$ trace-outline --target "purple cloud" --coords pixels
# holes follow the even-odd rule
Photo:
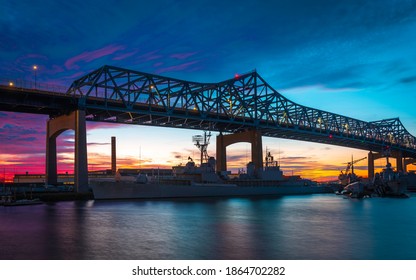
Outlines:
[[[90,62],[99,58],[110,55],[118,51],[125,49],[125,47],[120,45],[110,45],[103,48],[92,51],[87,51],[80,54],[69,59],[65,62],[65,67],[68,69],[80,69],[79,62]]]
[[[139,51],[137,50],[135,51],[129,52],[122,54],[119,55],[113,58],[113,60],[122,60],[126,58],[130,57],[134,55]]]
[[[171,58],[181,59],[185,59],[196,54],[198,52],[192,52],[188,53],[179,53],[170,55]]]
[[[65,70],[62,66],[58,65],[52,65],[52,66],[48,68],[43,70],[42,72],[46,73],[47,74],[53,75],[64,72]]]
[[[186,70],[188,67],[193,65],[199,62],[199,60],[195,60],[197,61],[192,61],[185,63],[177,65],[175,65],[159,69],[155,72],[160,73],[164,72],[179,71]]]
[[[162,58],[162,55],[157,54],[158,52],[158,50],[154,50],[156,51],[152,51],[144,54],[140,56],[139,57],[140,60],[144,61],[144,62],[158,59]]]
[[[161,62],[156,62],[158,63],[154,63],[153,66],[154,67],[158,67],[163,65],[165,63]]]
[[[82,71],[78,71],[80,72],[77,72],[71,75],[66,77],[68,79],[77,79],[81,77],[86,74],[86,73]]]
[[[122,124],[113,123],[101,122],[92,122],[87,121],[87,132],[95,129],[114,128],[112,129],[116,128],[120,126],[122,126]]]

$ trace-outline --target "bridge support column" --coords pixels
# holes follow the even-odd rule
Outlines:
[[[226,161],[226,147],[224,144],[224,135],[221,133],[217,136],[216,141],[216,171],[218,172],[225,171],[227,170]]]
[[[370,179],[374,178],[374,174],[375,170],[374,165],[374,161],[378,159],[382,158],[385,156],[381,153],[373,153],[371,150],[368,155],[368,178]]]
[[[56,141],[56,137],[49,137],[50,133],[49,125],[47,125],[46,147],[46,184],[55,185],[58,183],[57,178],[57,156]]]
[[[57,166],[56,139],[60,134],[66,130],[71,129],[75,130],[75,153],[74,176],[74,181],[76,192],[84,192],[88,191],[88,174],[87,151],[86,130],[85,111],[79,110],[70,113],[70,114],[61,116],[51,119],[47,123],[46,150],[46,184],[57,184]]]
[[[227,170],[226,157],[226,147],[232,144],[242,142],[247,142],[251,143],[251,160],[254,164],[257,175],[259,171],[263,167],[262,144],[262,137],[260,132],[256,130],[247,131],[233,134],[224,135],[221,133],[217,136],[217,140],[216,147],[217,151],[216,155],[217,159],[217,172],[225,171]]]
[[[404,171],[403,164],[403,159],[402,154],[400,151],[398,154],[397,152],[396,159],[396,168],[398,172],[402,172]]]
[[[374,154],[370,151],[368,154],[368,178],[370,179],[374,178]]]

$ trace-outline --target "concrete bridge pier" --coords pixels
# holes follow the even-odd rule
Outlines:
[[[407,165],[416,162],[416,159],[408,158],[403,158],[402,152],[400,151],[393,151],[389,157],[391,158],[395,158],[396,160],[396,170],[399,172],[406,172],[407,170]],[[371,178],[370,179],[374,177],[374,160],[382,158],[386,156],[381,153],[377,153],[369,152],[368,157],[368,178]]]
[[[368,178],[373,180],[375,171],[374,165],[374,161],[376,160],[385,157],[380,153],[373,153],[371,150],[368,154]]]
[[[232,144],[243,142],[247,142],[251,143],[251,160],[254,164],[256,174],[259,174],[259,169],[260,171],[263,167],[262,142],[262,137],[260,132],[256,130],[250,130],[233,134],[222,135],[224,134],[220,133],[217,137],[216,144],[216,150],[217,164],[216,166],[217,172],[227,171],[226,154],[226,147]]]
[[[403,161],[403,171],[406,172],[407,172],[407,165],[412,164],[416,164],[416,159],[414,158],[404,158]]]
[[[48,120],[47,124],[46,147],[46,183],[48,184],[57,185],[57,157],[56,138],[63,132],[72,128],[75,132],[75,153],[74,176],[74,181],[76,192],[84,192],[88,191],[88,174],[87,151],[86,130],[85,111],[80,110],[76,110],[67,115],[64,115]]]
[[[374,178],[374,154],[370,151],[368,154],[368,158],[367,156],[368,162],[368,178],[370,179]]]
[[[402,152],[400,151],[396,151],[398,152],[392,152],[392,154],[391,156],[396,159],[396,169],[398,172],[402,172],[404,171],[403,164],[403,159]]]

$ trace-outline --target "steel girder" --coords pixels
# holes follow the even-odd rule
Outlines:
[[[246,129],[260,129],[265,136],[278,137],[338,145],[374,151],[378,151],[387,145],[393,149],[403,151],[405,156],[416,157],[416,138],[407,131],[398,118],[372,122],[368,122],[300,105],[287,99],[274,89],[255,71],[218,83],[198,83],[109,66],[104,66],[73,82],[66,94],[79,99],[79,106],[86,108],[89,120],[134,124],[200,129],[234,133]]]

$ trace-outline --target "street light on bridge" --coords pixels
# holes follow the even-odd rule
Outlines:
[[[34,65],[33,68],[35,76],[35,90],[37,87],[37,74],[38,66],[36,65]]]

